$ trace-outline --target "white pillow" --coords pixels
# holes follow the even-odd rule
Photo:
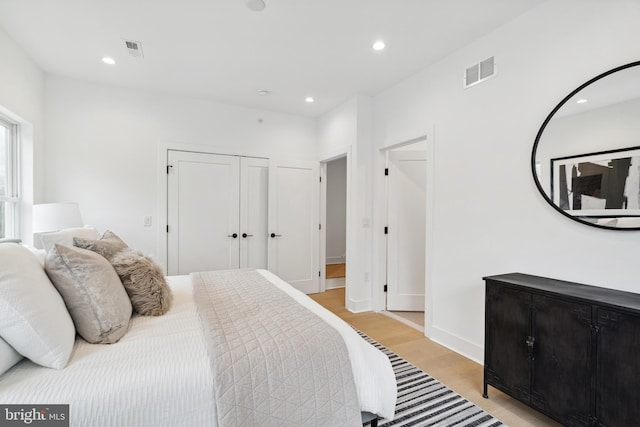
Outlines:
[[[0,376],[24,357],[20,354],[1,338],[0,339]]]
[[[23,244],[23,246],[30,250],[38,260],[42,267],[44,268],[45,264],[45,261],[47,253],[44,249],[38,249],[34,247],[27,245]]]
[[[29,249],[14,243],[0,244],[0,336],[19,353],[42,366],[60,369],[67,365],[75,340],[75,328],[63,300],[50,281],[38,260]]]
[[[53,248],[55,244],[59,244],[67,246],[73,246],[73,238],[76,237],[78,238],[95,240],[99,239],[100,235],[95,227],[84,226],[86,227],[71,228],[53,232],[42,233],[38,234],[41,242],[44,249],[48,252]]]

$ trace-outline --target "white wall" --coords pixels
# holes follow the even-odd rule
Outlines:
[[[20,124],[21,128],[21,141],[20,145],[21,167],[20,185],[22,202],[20,208],[21,222],[20,226],[21,236],[25,242],[32,243],[31,205],[35,202],[40,202],[43,195],[44,171],[44,73],[9,37],[0,27],[0,112]]]
[[[151,254],[158,254],[164,226],[156,220],[163,216],[162,194],[158,194],[162,175],[158,157],[162,147],[186,145],[190,148],[212,150],[220,153],[311,160],[316,160],[316,124],[312,119],[221,104],[204,100],[112,87],[52,76],[46,78],[47,144],[46,195],[47,201],[79,201],[85,223],[96,226],[100,231],[111,229],[131,245]],[[153,227],[143,227],[144,216],[153,216]]]
[[[371,97],[355,96],[318,119],[318,157],[320,161],[325,161],[347,153],[347,260],[346,305],[348,309],[355,312],[371,310],[372,302],[371,272],[372,268],[372,231],[371,227],[372,211],[372,153],[373,105]]]
[[[637,60],[639,55],[636,41],[640,39],[640,3],[633,1],[566,0],[561,2],[549,1],[434,65],[376,96],[374,102],[375,144],[379,148],[392,141],[402,141],[419,135],[432,125],[434,134],[434,175],[431,292],[432,320],[431,337],[480,361],[483,356],[484,276],[516,271],[639,292],[640,263],[636,261],[640,246],[640,233],[600,230],[576,223],[562,216],[546,204],[533,183],[530,167],[531,150],[538,129],[551,109],[572,90],[590,78],[613,67]],[[462,83],[464,67],[495,55],[498,74],[495,78],[465,90]]]
[[[346,251],[346,218],[347,214],[346,197],[346,180],[347,176],[346,163],[346,156],[327,163],[326,184],[327,189],[326,216],[326,259],[328,264],[333,263],[341,263],[345,261]]]

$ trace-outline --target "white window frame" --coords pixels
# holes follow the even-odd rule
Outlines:
[[[7,161],[7,195],[0,195],[0,202],[3,202],[8,208],[5,212],[5,221],[4,238],[20,238],[19,209],[20,204],[19,165],[19,124],[0,114],[0,125],[9,129],[9,136],[6,155]]]

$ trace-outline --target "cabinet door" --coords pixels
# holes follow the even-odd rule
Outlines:
[[[491,281],[487,281],[486,298],[485,329],[485,382],[527,403],[530,401],[530,362],[526,342],[530,334],[530,308],[532,300],[531,294],[505,287]]]
[[[533,372],[531,405],[536,408],[561,421],[564,425],[575,426],[589,425],[591,374],[591,306],[537,295],[534,298],[534,308],[533,335],[535,339],[532,368]]]
[[[598,359],[596,405],[596,416],[600,426],[627,426],[638,425],[640,418],[640,406],[638,402],[638,393],[640,389],[640,328],[640,318],[603,309],[598,309],[597,313],[598,337]]]

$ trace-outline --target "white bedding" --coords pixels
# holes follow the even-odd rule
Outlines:
[[[7,404],[70,404],[70,418],[72,426],[190,426],[214,426],[216,417],[213,396],[212,377],[199,317],[193,298],[193,289],[189,276],[173,276],[168,279],[175,295],[171,310],[162,317],[149,317],[135,316],[126,335],[114,345],[90,344],[77,338],[71,360],[66,368],[58,370],[41,367],[25,359],[0,377],[0,402]],[[271,273],[260,271],[267,279],[336,328],[344,338],[348,348],[362,410],[379,414],[386,418],[393,418],[396,396],[396,384],[392,368],[385,356],[358,336],[356,332],[340,319]]]
[[[25,359],[0,377],[0,402],[8,404],[70,404],[70,420],[72,426],[112,427],[135,426],[214,426],[216,417],[211,384],[211,374],[198,314],[194,305],[192,288],[189,276],[169,277],[174,296],[171,310],[162,317],[133,317],[128,333],[117,343],[112,345],[90,344],[78,338],[68,366],[60,370],[43,368]]]
[[[366,342],[347,324],[341,319],[269,271],[263,270],[258,270],[262,275],[301,304],[320,317],[332,326],[340,333],[344,340],[348,350],[361,407],[361,411],[365,411],[377,414],[387,419],[393,419],[397,395],[397,389],[395,375],[387,357],[382,353]]]

